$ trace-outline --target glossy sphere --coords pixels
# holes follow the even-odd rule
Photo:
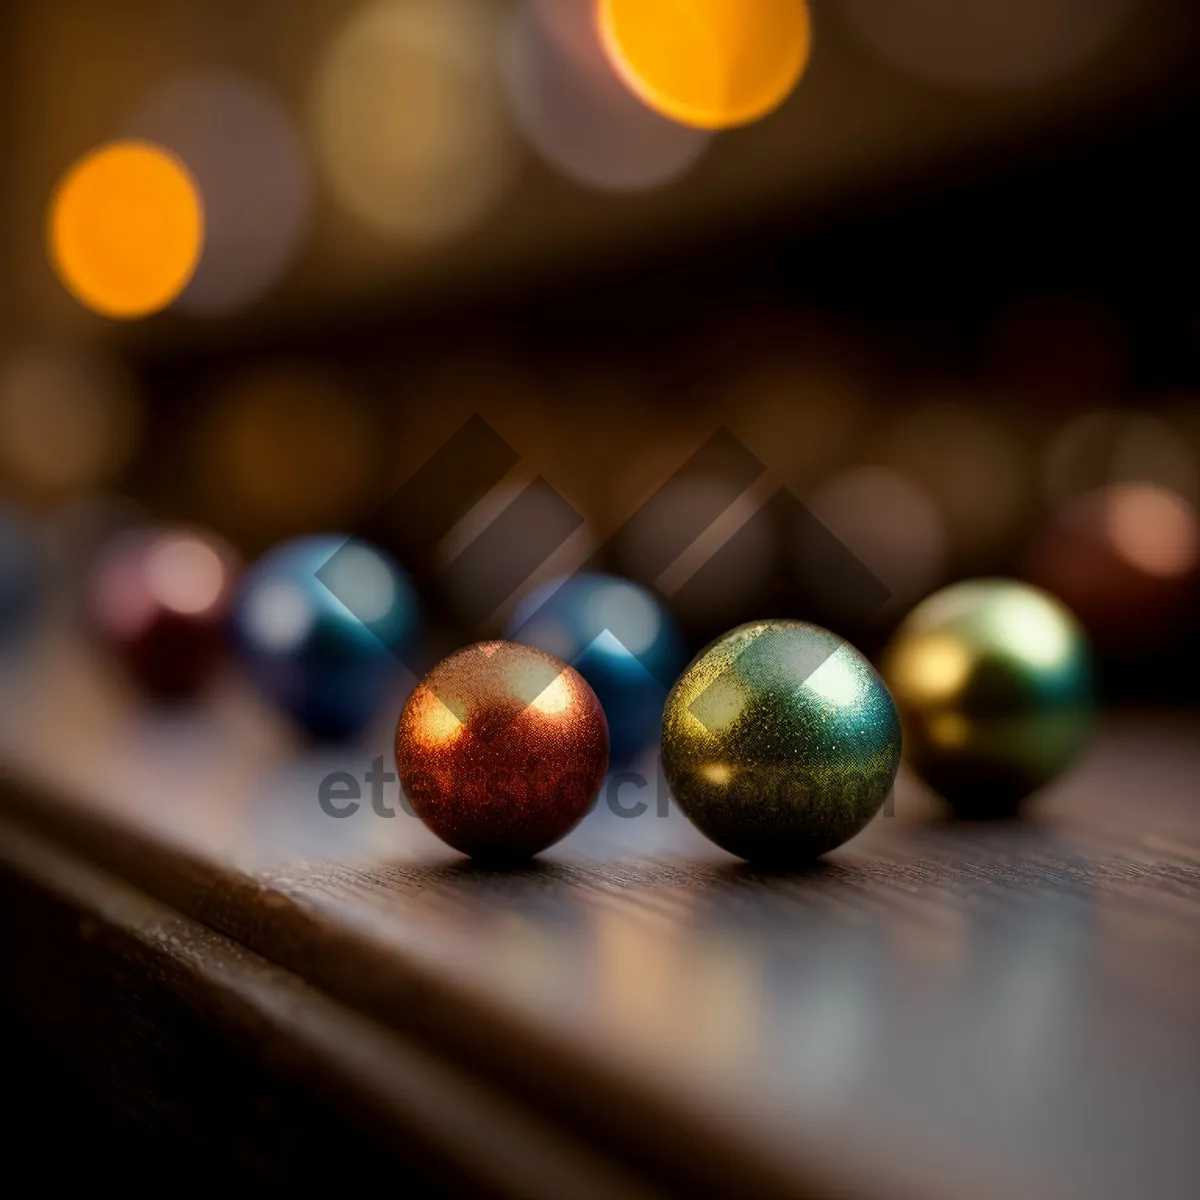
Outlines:
[[[25,628],[34,608],[41,582],[41,568],[38,551],[33,533],[18,513],[0,504],[0,650]]]
[[[928,598],[909,615],[886,650],[881,668],[896,700],[904,724],[907,761],[964,816],[983,817],[1010,815],[1025,796],[1054,778],[1078,756],[1088,740],[1092,710],[1091,658],[1082,629],[1067,608],[1041,591],[1018,582],[983,579],[954,585]]]
[[[509,642],[488,642],[469,647],[446,658],[422,680],[404,708],[397,731],[396,752],[400,783],[415,813],[445,842],[469,856],[494,861],[519,861],[531,857],[561,839],[583,818],[599,793],[608,765],[609,738],[603,711],[593,691],[576,671],[551,655]]]
[[[187,529],[165,528],[128,532],[101,551],[93,567],[87,586],[87,610],[96,633],[136,683],[154,698],[180,701],[196,695],[210,680],[221,662],[226,642],[226,624],[240,563],[232,549],[215,535]]]
[[[884,684],[866,659],[845,641],[816,625],[775,619],[741,626],[711,644],[688,668],[669,694],[663,724],[663,767],[677,805],[698,828],[721,847],[751,861],[795,866],[833,849],[857,834],[877,814],[893,784],[900,758],[901,732],[896,710]]]
[[[384,552],[368,543],[340,535],[323,535],[286,541],[265,555],[247,573],[239,591],[233,621],[236,646],[246,674],[272,702],[314,738],[338,740],[356,736],[381,709],[399,679],[402,657],[419,632],[419,611],[415,592],[406,574]]]
[[[523,599],[505,633],[510,639],[534,647],[572,664],[593,689],[603,706],[609,726],[614,762],[626,762],[658,737],[666,693],[685,663],[682,643],[672,619],[658,598],[641,586],[608,574],[586,573],[551,582]]]

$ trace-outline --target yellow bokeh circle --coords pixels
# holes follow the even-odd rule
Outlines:
[[[607,53],[629,87],[650,107],[683,124],[709,129],[730,128],[755,121],[778,107],[793,90],[807,66],[811,45],[811,22],[804,0],[598,0],[598,22]]]
[[[117,141],[95,149],[76,162],[61,179],[51,199],[47,229],[50,260],[66,288],[85,306],[105,316],[122,319],[142,318],[169,305],[188,284],[201,257],[204,235],[203,207],[199,189],[185,165],[168,151],[145,141]]]

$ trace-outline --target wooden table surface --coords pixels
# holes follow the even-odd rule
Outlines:
[[[393,1040],[364,1055],[356,1078],[384,1086],[423,1075],[389,1056],[398,1044],[487,1091],[496,1112],[519,1112],[563,1174],[508,1189],[553,1194],[565,1178],[590,1178],[598,1195],[647,1189],[688,1194],[904,1196],[1195,1197],[1200,1183],[1200,720],[1176,715],[1109,718],[1082,766],[1045,796],[1034,820],[1000,825],[952,824],[903,776],[893,802],[862,836],[803,874],[762,875],[712,848],[673,810],[660,816],[651,786],[647,813],[621,820],[603,802],[572,837],[520,871],[481,870],[444,848],[411,816],[378,817],[366,802],[351,818],[331,819],[317,804],[320,779],[337,769],[362,777],[379,753],[391,767],[389,722],[351,750],[306,751],[231,684],[193,713],[148,714],[71,644],[50,640],[9,671],[0,693],[0,858],[36,874],[50,844],[183,923],[175,941],[216,937],[287,978],[289,1014],[336,1008],[325,1024]],[[436,1124],[466,1102],[423,1100],[443,1085],[430,1083],[408,1107]],[[483,1107],[475,1135],[459,1134],[465,1154],[494,1155],[482,1133],[506,1119]],[[56,875],[66,889],[81,888],[82,868]]]

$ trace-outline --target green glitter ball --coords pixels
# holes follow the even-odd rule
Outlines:
[[[895,697],[905,729],[905,759],[961,816],[979,818],[1011,816],[1024,798],[1059,775],[1078,757],[1090,737],[1093,709],[1092,665],[1085,633],[1068,609],[1050,595],[1018,581],[976,580],[949,586],[918,605],[897,630],[883,657],[880,667]]]
[[[801,864],[834,849],[858,833],[878,812],[893,785],[901,754],[901,726],[891,695],[869,662],[847,642],[815,624],[772,619],[744,625],[716,640],[693,661],[670,692],[663,717],[662,760],[667,782],[680,809],[700,831],[725,850],[751,861],[785,866]]]

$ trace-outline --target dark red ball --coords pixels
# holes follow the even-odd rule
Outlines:
[[[1153,484],[1111,484],[1076,498],[1057,513],[1032,549],[1028,571],[1031,580],[1063,601],[1077,614],[1105,658],[1135,660],[1168,644],[1191,619],[1200,590],[1200,518],[1186,499]]]
[[[518,861],[531,857],[563,838],[587,813],[597,797],[608,767],[609,735],[602,707],[586,681],[566,663],[531,647],[499,641],[473,645],[446,658],[421,681],[404,708],[397,731],[396,751],[400,783],[415,814],[446,843],[469,856],[494,861]]]
[[[94,630],[136,683],[154,698],[171,701],[192,698],[208,683],[223,658],[226,642],[226,626],[239,569],[238,556],[224,541],[212,534],[183,528],[157,528],[129,533],[111,544],[97,559],[89,584],[88,609]]]

